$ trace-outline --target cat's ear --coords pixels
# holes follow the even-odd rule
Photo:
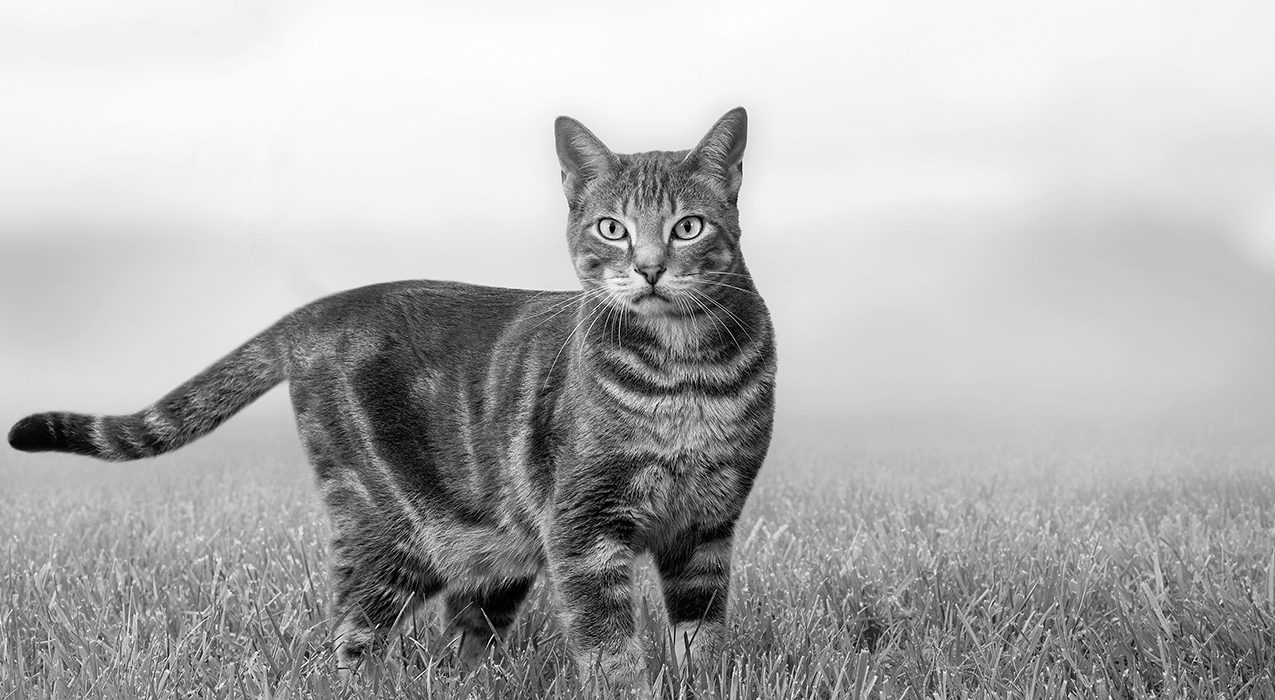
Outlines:
[[[738,107],[724,114],[710,129],[697,146],[688,153],[684,162],[711,175],[721,183],[733,200],[738,194],[742,180],[743,166],[742,161],[747,139],[747,115],[744,108]]]
[[[577,120],[564,116],[559,116],[555,121],[555,137],[557,153],[560,164],[563,189],[568,201],[574,201],[584,185],[591,180],[603,174],[618,164],[618,157],[603,144],[593,133]]]

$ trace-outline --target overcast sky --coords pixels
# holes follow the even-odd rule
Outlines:
[[[743,104],[752,117],[742,208],[746,254],[779,324],[787,410],[994,404],[1101,404],[1115,391],[1132,405],[1172,404],[1245,382],[1266,350],[1264,280],[1275,259],[1275,5],[1225,2],[875,3],[514,3],[13,1],[0,7],[0,373],[6,388],[5,416],[56,406],[119,411],[158,395],[297,304],[349,286],[398,278],[433,277],[510,286],[569,288],[574,284],[561,233],[564,215],[550,125],[557,114],[577,116],[616,151],[687,148],[724,110]]]

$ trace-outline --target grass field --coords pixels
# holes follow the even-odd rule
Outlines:
[[[690,682],[701,698],[1019,698],[1275,698],[1275,443],[1251,436],[1051,429],[996,436],[942,426],[857,423],[780,430],[738,533],[730,624],[735,634],[719,667]],[[295,438],[282,421],[244,416],[203,442],[157,461],[113,466],[65,456],[0,456],[0,698],[341,697],[490,698],[583,697],[541,586],[502,649],[478,669],[459,668],[433,620],[425,619],[379,674],[367,674],[345,688],[335,673],[325,609],[325,523]],[[659,600],[648,578],[640,616],[651,641],[650,670],[670,698],[685,688],[666,669]]]

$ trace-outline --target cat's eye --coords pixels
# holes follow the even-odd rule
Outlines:
[[[627,231],[623,225],[614,219],[608,218],[604,218],[599,220],[596,226],[597,231],[604,239],[611,240],[619,240],[623,238],[627,235]]]
[[[672,235],[677,238],[683,240],[690,240],[699,236],[703,229],[703,222],[701,218],[697,216],[688,216],[678,221],[674,226],[672,230]]]

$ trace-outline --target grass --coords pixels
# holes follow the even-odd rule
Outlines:
[[[781,431],[739,530],[731,612],[732,639],[720,665],[688,683],[702,697],[743,698],[1275,698],[1275,478],[1269,441],[1161,434],[1069,433],[995,439],[907,426],[886,431],[859,423],[846,428]],[[320,697],[501,698],[584,698],[541,585],[502,649],[476,670],[458,667],[435,619],[424,619],[382,670],[344,687],[334,669],[325,604],[325,522],[295,438],[274,423],[244,418],[203,442],[158,461],[112,466],[64,456],[0,455],[0,698]],[[638,613],[651,645],[651,673],[670,698],[685,689],[667,666],[659,599],[648,576]]]

